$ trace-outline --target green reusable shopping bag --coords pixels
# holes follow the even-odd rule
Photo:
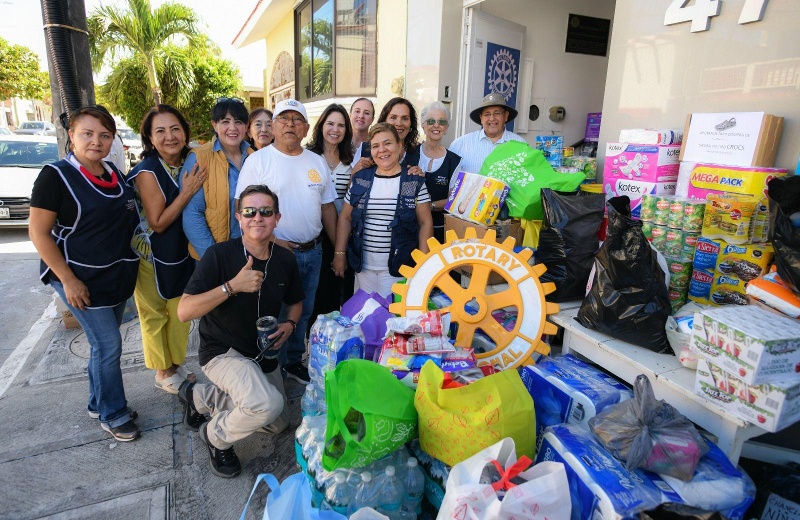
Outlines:
[[[510,217],[528,220],[543,220],[543,211],[541,203],[541,188],[549,188],[557,191],[568,192],[575,191],[586,178],[585,173],[558,173],[551,167],[540,150],[533,148],[526,143],[517,141],[508,141],[497,146],[488,156],[478,174],[502,181],[510,187],[506,202]]]
[[[365,466],[396,450],[405,443],[417,436],[417,414],[414,404],[414,392],[402,383],[385,367],[367,360],[353,359],[339,363],[334,370],[325,373],[325,394],[328,407],[325,448],[323,452],[323,468],[328,471],[340,468],[355,468]]]

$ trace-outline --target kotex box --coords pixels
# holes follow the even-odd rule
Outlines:
[[[677,179],[679,171],[679,157],[680,145],[652,145],[628,143],[612,143],[606,144],[606,153],[604,167],[604,180],[610,174],[618,178],[626,178],[630,180],[638,180],[650,182],[658,182],[673,181]]]
[[[800,377],[794,377],[778,382],[751,385],[717,365],[711,360],[699,356],[695,384],[695,392],[707,400],[713,402],[733,415],[761,427],[770,432],[776,432],[800,420]]]
[[[459,218],[487,226],[491,226],[499,215],[500,209],[504,203],[509,191],[509,186],[498,180],[473,173],[461,171],[457,175],[445,207],[447,212]]]
[[[545,427],[562,423],[576,424],[588,430],[588,420],[607,407],[618,403],[633,397],[633,392],[619,381],[571,355],[553,357],[544,357],[535,364],[522,367],[518,370],[524,385],[533,398],[536,417],[537,439],[540,444]]]
[[[770,312],[754,305],[742,306],[732,306],[703,310],[695,314],[690,347],[700,356],[750,385],[784,381],[788,379],[800,380],[800,323],[796,320]]]
[[[700,459],[692,481],[684,483],[676,479],[641,470],[627,470],[622,462],[616,459],[599,444],[591,433],[575,425],[562,424],[547,428],[536,462],[547,461],[562,462],[566,468],[572,502],[572,519],[632,520],[639,518],[639,513],[655,508],[660,504],[669,502],[688,505],[710,511],[720,511],[730,520],[741,520],[753,499],[755,487],[747,475],[737,470],[718,447],[709,442],[709,453]]]
[[[606,173],[604,177],[604,191],[609,197],[627,195],[630,199],[631,213],[634,218],[639,219],[641,215],[642,203],[642,197],[646,195],[674,195],[675,191],[675,181],[657,182],[653,182],[638,180],[630,180],[625,176],[621,177]]]

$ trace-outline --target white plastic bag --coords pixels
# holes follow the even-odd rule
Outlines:
[[[452,467],[447,480],[446,491],[436,520],[502,520],[565,519],[571,517],[571,505],[568,480],[563,464],[555,462],[543,462],[527,469],[532,462],[526,457],[517,459],[513,438],[506,438]],[[480,482],[485,468],[496,469],[495,462],[503,470],[502,479],[494,484]],[[498,497],[498,493],[505,493],[502,502]]]

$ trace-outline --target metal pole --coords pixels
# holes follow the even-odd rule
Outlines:
[[[58,120],[60,114],[74,110],[82,106],[95,104],[95,97],[89,48],[89,41],[84,0],[41,0],[42,11],[52,98],[53,102],[53,114],[56,121],[57,134],[60,155],[64,156],[67,137],[67,133]]]

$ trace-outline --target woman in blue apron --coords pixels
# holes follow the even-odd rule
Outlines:
[[[155,372],[155,387],[176,396],[181,383],[187,378],[193,380],[195,376],[182,366],[185,362],[190,323],[181,322],[177,316],[178,302],[194,269],[194,260],[189,256],[188,243],[183,230],[181,215],[183,210],[205,181],[207,169],[197,164],[180,179],[181,166],[189,152],[188,141],[190,137],[189,125],[184,116],[172,106],[160,104],[146,114],[140,126],[143,148],[143,159],[126,177],[134,185],[141,219],[132,244],[141,259],[135,293],[142,334],[142,341],[145,365]]]
[[[124,390],[120,363],[122,344],[120,329],[125,303],[134,292],[139,260],[129,243],[139,220],[133,190],[113,165],[102,160],[109,153],[116,131],[114,119],[104,107],[94,105],[76,110],[70,115],[68,131],[71,151],[66,158],[43,168],[34,184],[31,200],[29,235],[42,259],[40,273],[43,282],[52,286],[83,328],[91,348],[88,366],[89,391],[88,412],[91,417],[99,419],[102,428],[119,441],[134,441],[140,433],[134,420],[137,414],[128,408]]]

